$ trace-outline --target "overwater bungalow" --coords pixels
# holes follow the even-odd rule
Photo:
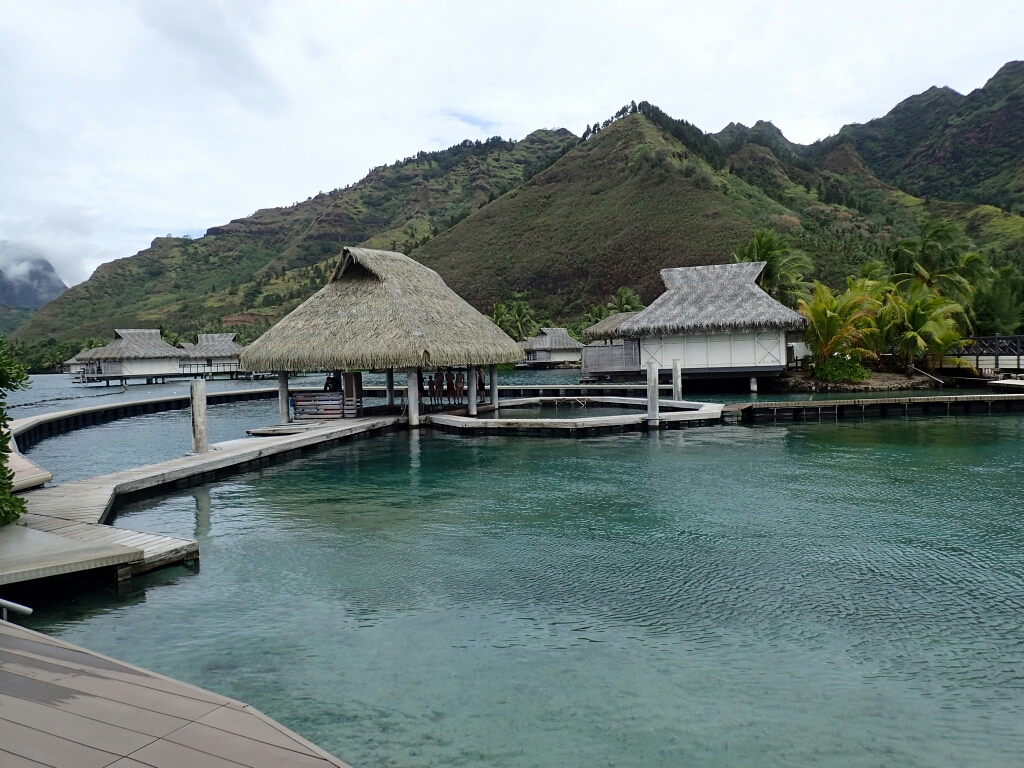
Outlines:
[[[806,329],[806,318],[772,298],[758,285],[757,280],[765,266],[764,261],[669,269],[660,271],[667,290],[643,311],[614,315],[585,330],[584,335],[596,341],[584,349],[582,374],[585,379],[638,376],[653,362],[660,372],[671,372],[677,364],[684,378],[750,377],[754,386],[757,377],[776,376],[785,370],[787,359],[787,333]]]
[[[239,356],[244,347],[235,340],[236,333],[198,334],[198,343],[194,344],[183,342],[177,346],[187,354],[179,362],[181,372],[191,375],[211,376],[215,374],[227,374],[233,377],[239,372]]]
[[[578,365],[581,361],[583,344],[573,338],[565,328],[553,328],[543,327],[538,334],[518,343],[526,355],[526,360],[516,367],[537,368],[547,368],[563,365]]]
[[[318,418],[334,418],[358,414],[361,407],[361,370],[386,371],[388,406],[394,405],[394,370],[405,369],[409,374],[408,409],[410,426],[418,426],[422,370],[466,366],[470,414],[476,412],[477,366],[490,366],[492,399],[496,397],[496,364],[520,362],[525,356],[521,348],[493,323],[450,289],[436,272],[400,253],[359,248],[344,248],[339,263],[326,285],[240,353],[242,371],[278,371],[280,416],[282,424],[291,420],[287,374],[291,371],[332,371],[344,382],[341,393],[310,393],[294,400],[298,416],[312,408]]]
[[[123,383],[132,378],[144,378],[149,382],[180,375],[179,361],[186,355],[185,351],[172,346],[163,340],[159,329],[115,329],[115,339],[105,346],[82,351],[69,361],[69,368],[74,374],[77,383],[119,380]]]

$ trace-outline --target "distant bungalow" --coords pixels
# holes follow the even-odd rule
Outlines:
[[[578,365],[581,361],[583,344],[571,337],[565,328],[551,328],[543,327],[538,335],[518,343],[526,355],[526,361],[517,365],[517,367],[534,368],[546,368],[564,364]]]
[[[595,341],[583,349],[582,375],[584,379],[621,378],[640,374],[653,361],[661,372],[671,371],[677,361],[684,378],[707,378],[776,376],[785,369],[787,358],[786,332],[805,330],[807,319],[769,296],[756,282],[765,266],[763,261],[661,270],[661,275],[667,290],[643,311],[616,314],[584,330],[584,336]]]
[[[244,347],[235,340],[236,333],[217,333],[213,334],[198,334],[198,343],[194,344],[183,342],[178,345],[187,355],[179,362],[181,372],[193,375],[212,375],[218,373],[236,374],[239,370],[239,356]]]
[[[196,345],[185,343],[175,347],[166,342],[158,329],[115,329],[115,340],[105,346],[82,351],[64,363],[64,370],[73,375],[75,383],[83,383],[119,381],[125,385],[129,379],[144,379],[149,383],[177,377],[212,376],[217,373],[237,374],[239,367],[238,360],[242,347],[235,340],[233,333],[200,334]]]

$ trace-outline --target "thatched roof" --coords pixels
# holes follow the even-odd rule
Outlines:
[[[661,270],[661,275],[667,290],[648,307],[618,325],[614,336],[624,338],[674,334],[698,334],[770,329],[803,330],[806,326],[806,318],[770,297],[756,282],[766,262],[737,263]]]
[[[340,370],[420,367],[517,362],[525,357],[518,344],[449,288],[436,272],[399,253],[358,248],[345,248],[339,265],[326,285],[240,353],[241,367],[247,371],[278,370]]]
[[[76,355],[77,362],[96,361],[117,361],[133,359],[155,359],[180,358],[186,356],[185,352],[172,346],[163,340],[158,329],[115,329],[115,339],[108,345],[83,351]]]
[[[615,313],[607,317],[595,324],[583,330],[582,333],[585,337],[591,340],[603,340],[617,338],[616,332],[619,325],[638,313],[634,311]]]
[[[236,333],[218,333],[214,334],[198,334],[198,343],[194,345],[186,342],[178,344],[186,352],[188,357],[197,359],[214,358],[235,357],[245,348],[235,340]]]
[[[572,337],[565,328],[549,328],[543,327],[538,335],[519,342],[520,347],[525,351],[552,350],[578,350],[585,346]]]

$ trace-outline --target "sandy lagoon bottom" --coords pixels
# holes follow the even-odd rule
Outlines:
[[[577,440],[392,434],[126,509],[117,520],[126,527],[199,538],[204,562],[198,574],[176,568],[137,579],[129,596],[95,590],[40,606],[30,625],[91,648],[249,702],[357,766],[1009,766],[1024,754],[1024,458],[1024,418],[1000,417],[700,429]]]

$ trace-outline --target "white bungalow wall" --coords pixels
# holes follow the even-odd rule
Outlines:
[[[761,369],[777,371],[786,365],[786,332],[781,330],[772,330],[714,334],[649,337],[641,338],[640,351],[641,369],[654,360],[661,369],[672,369],[674,360],[679,360],[682,372],[726,372],[730,369]]]
[[[134,359],[125,360],[120,363],[121,370],[117,371],[127,376],[155,376],[176,374],[180,371],[178,358],[156,358]],[[111,373],[114,373],[113,366],[111,366]]]

